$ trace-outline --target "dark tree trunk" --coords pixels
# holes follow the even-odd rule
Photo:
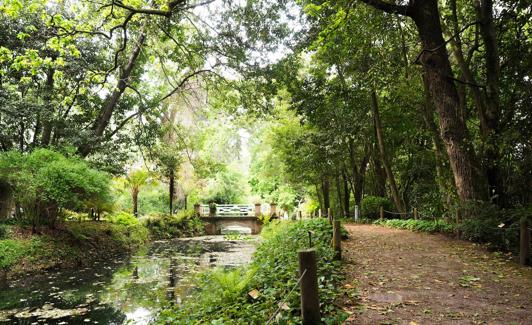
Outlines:
[[[173,169],[171,169],[169,175],[169,207],[170,213],[172,216],[173,212],[173,206],[175,187],[175,174]]]
[[[377,95],[374,89],[371,94],[371,105],[373,113],[374,123],[375,128],[377,137],[377,141],[382,162],[388,179],[393,200],[397,210],[400,212],[404,212],[406,211],[405,207],[398,190],[392,168],[390,160],[386,150],[382,132],[382,126],[378,106]]]
[[[138,217],[138,196],[139,192],[138,188],[133,188],[132,191],[133,213],[136,216],[134,217]]]
[[[323,199],[324,207],[323,205],[324,210],[323,212],[325,216],[328,212],[329,207],[330,209],[330,189],[329,180],[326,178],[325,177],[322,181],[322,187]]]
[[[52,125],[54,117],[54,112],[52,100],[54,83],[54,79],[55,69],[50,68],[47,74],[47,78],[45,88],[45,94],[44,98],[45,104],[46,109],[43,115],[43,126],[41,140],[41,145],[44,147],[48,146],[50,142],[52,129]]]
[[[448,208],[451,206],[451,196],[455,195],[454,186],[452,182],[451,176],[446,165],[447,161],[444,147],[438,132],[437,127],[434,121],[434,114],[432,100],[431,100],[427,82],[423,74],[423,81],[425,89],[425,103],[420,108],[425,126],[429,131],[433,143],[436,169],[436,182],[438,185],[443,205]]]
[[[336,189],[338,202],[338,206],[340,210],[340,213],[343,217],[345,214],[343,202],[343,196],[341,182],[340,174],[338,173],[335,177]]]
[[[345,171],[342,171],[343,188],[344,194],[344,216],[347,217],[350,215],[350,194],[348,178]]]
[[[24,145],[25,141],[24,140],[25,126],[24,122],[21,121],[20,123],[19,140],[19,148],[20,152],[23,152],[24,150]]]

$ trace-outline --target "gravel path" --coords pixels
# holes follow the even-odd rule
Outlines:
[[[342,304],[350,316],[346,324],[520,324],[532,325],[532,268],[522,268],[510,260],[508,256],[486,251],[482,246],[437,235],[423,234],[371,225],[360,225],[346,224],[350,239],[343,242],[344,271],[346,278]]]

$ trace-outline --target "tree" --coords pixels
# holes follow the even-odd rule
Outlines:
[[[138,197],[140,190],[143,186],[147,184],[150,179],[151,173],[144,169],[137,169],[129,172],[125,179],[125,184],[130,190],[132,200],[133,204],[133,214],[138,218]]]

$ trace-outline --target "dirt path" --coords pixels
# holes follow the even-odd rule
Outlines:
[[[504,256],[488,252],[480,246],[467,242],[455,240],[439,235],[431,235],[370,225],[348,225],[350,239],[343,242],[344,271],[346,275],[344,303],[344,309],[351,314],[347,324],[514,324],[532,325],[532,268],[523,268],[506,260]]]

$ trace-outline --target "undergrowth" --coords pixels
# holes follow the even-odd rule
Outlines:
[[[318,257],[318,279],[322,318],[323,322],[329,324],[340,324],[347,316],[333,304],[339,292],[336,285],[342,280],[338,262],[334,260],[334,252],[331,246],[332,228],[325,219],[312,219],[295,222],[272,221],[262,232],[263,240],[257,250],[250,265],[229,271],[220,269],[204,273],[198,276],[198,287],[194,294],[178,307],[163,310],[157,323],[166,324],[264,324],[274,315],[274,323],[287,324],[301,324],[298,278],[298,263],[297,250],[309,247],[309,231],[312,231],[312,244],[316,248]],[[274,314],[279,308],[279,314]]]
[[[199,236],[204,234],[204,223],[195,214],[193,210],[188,210],[186,211],[182,211],[174,215],[164,214],[153,214],[145,218],[142,223],[150,231],[150,236],[154,239],[167,239],[181,237]]]
[[[445,221],[440,219],[434,220],[427,220],[405,219],[385,219],[383,220],[378,220],[374,222],[375,224],[393,228],[405,229],[413,231],[418,231],[432,233],[451,233],[455,231],[455,226]]]

